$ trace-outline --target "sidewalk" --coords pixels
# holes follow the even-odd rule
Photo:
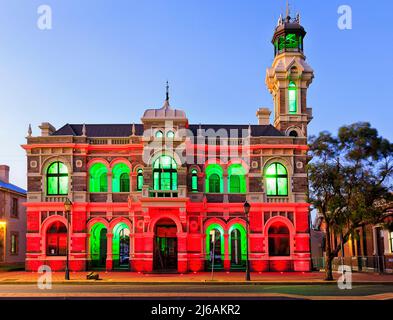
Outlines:
[[[273,273],[252,273],[251,276],[252,281],[248,282],[244,280],[245,276],[244,272],[233,272],[229,273],[223,272],[216,272],[212,282],[210,272],[179,274],[147,274],[131,272],[107,272],[103,271],[97,273],[101,276],[99,281],[85,279],[88,272],[70,272],[71,281],[64,281],[64,272],[52,272],[52,279],[53,283],[62,284],[66,283],[71,284],[132,284],[136,285],[151,284],[183,284],[187,285],[204,284],[216,284],[220,285],[229,284],[263,284],[278,285],[282,284],[305,285],[330,284],[324,280],[324,273],[320,272],[300,273],[293,272]],[[16,271],[14,272],[0,272],[0,284],[31,284],[36,283],[41,274],[33,272]],[[381,275],[373,273],[352,273],[352,280],[353,284],[386,284],[393,285],[393,274],[389,274]],[[333,284],[340,278],[341,274],[334,273],[335,280]]]

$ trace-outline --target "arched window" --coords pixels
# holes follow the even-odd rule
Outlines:
[[[101,163],[95,163],[90,169],[90,192],[108,192],[107,173],[108,171],[105,165]]]
[[[69,182],[68,175],[68,170],[66,166],[61,162],[54,162],[48,167],[47,172],[47,195],[68,195],[68,186]]]
[[[222,193],[223,191],[223,171],[221,167],[217,164],[212,164],[207,166],[206,171],[206,192],[211,193]]]
[[[67,229],[65,225],[61,222],[58,221],[51,224],[47,230],[46,241],[46,254],[49,256],[65,256],[67,249]]]
[[[297,102],[297,89],[296,85],[292,80],[289,85],[288,92],[288,103],[289,113],[295,114],[296,112],[297,114],[297,107],[298,103]]]
[[[160,156],[154,163],[153,168],[153,172],[154,190],[177,190],[177,166],[175,161],[169,156]]]
[[[269,256],[290,256],[290,234],[288,228],[284,224],[280,223],[276,223],[270,227],[268,232],[269,242]]]
[[[172,139],[176,136],[175,135],[174,131],[168,131],[167,134],[167,138]]]
[[[220,225],[214,223],[209,226],[206,230],[206,249],[207,259],[211,267],[213,260],[214,256],[214,266],[219,268],[224,266],[223,265],[225,250],[224,235],[224,231]]]
[[[155,135],[156,138],[162,138],[163,136],[163,132],[160,130],[156,132]]]
[[[246,255],[247,246],[246,235],[246,231],[243,226],[239,224],[235,224],[230,228],[229,233],[229,251],[231,263],[231,266],[236,267],[245,267]]]
[[[288,196],[288,176],[286,168],[282,164],[278,163],[274,163],[269,165],[265,172],[266,186],[266,194],[269,196]]]
[[[192,176],[191,174],[191,188],[193,192],[197,192],[198,190],[198,173],[196,169],[193,169],[191,172]]]
[[[130,177],[129,179],[130,170],[129,168],[126,164],[122,163],[118,163],[113,167],[112,172],[112,191],[115,192],[129,192],[130,190]]]
[[[228,168],[229,192],[232,193],[245,193],[246,191],[246,180],[245,171],[242,165],[240,164],[233,164]]]
[[[143,187],[144,182],[143,171],[142,169],[138,169],[137,174],[137,191],[141,191]]]

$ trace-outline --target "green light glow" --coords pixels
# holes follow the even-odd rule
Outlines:
[[[129,192],[130,190],[130,177],[129,179],[130,170],[128,166],[122,163],[119,163],[114,166],[112,170],[112,191],[115,192]]]
[[[107,192],[108,189],[107,184],[107,173],[108,171],[105,165],[101,163],[95,163],[90,169],[90,192]]]
[[[167,134],[167,138],[172,139],[175,137],[175,133],[172,131],[168,131]]]
[[[286,168],[282,164],[278,163],[272,163],[266,170],[265,176],[266,180],[266,192],[268,196],[288,196],[288,176]]]
[[[163,132],[159,130],[159,131],[156,132],[155,137],[158,138],[162,138],[163,136]]]
[[[244,261],[246,260],[247,241],[246,236],[246,231],[244,227],[240,224],[237,223],[232,226],[229,231],[229,254],[231,258],[232,263],[239,264]]]
[[[113,249],[112,247],[113,259],[116,264],[120,265],[122,261],[125,257],[123,256],[128,254],[128,258],[129,256],[129,239],[130,231],[128,227],[125,223],[119,223],[114,227],[113,232]]]
[[[277,47],[278,45],[278,50],[281,52],[285,50],[286,49],[302,49],[302,38],[299,36],[295,34],[288,34],[285,36],[281,36],[279,37]]]
[[[138,169],[137,174],[137,191],[141,191],[143,187],[144,182],[143,171],[142,169]]]
[[[289,85],[288,92],[288,101],[289,113],[293,113],[291,114],[297,113],[297,88],[294,82],[292,80]]]
[[[206,167],[206,192],[209,193],[222,193],[223,191],[223,169],[217,164],[211,164]]]
[[[240,164],[234,164],[229,167],[228,172],[228,178],[229,192],[232,193],[246,193],[246,173],[244,167]]]
[[[47,171],[47,195],[68,195],[68,180],[69,182],[68,174],[68,170],[66,166],[61,162],[53,162],[49,167]]]
[[[153,168],[153,176],[154,190],[177,190],[177,165],[175,161],[169,156],[164,156],[159,157],[154,163]]]
[[[193,169],[191,173],[192,173],[191,182],[192,191],[198,191],[198,179],[197,170]]]
[[[90,232],[90,258],[94,266],[101,266],[105,265],[107,250],[107,230],[104,224],[100,223],[96,223],[92,228]]]
[[[210,231],[215,231],[216,233],[216,241],[215,245],[216,253],[218,252],[221,254],[221,258],[222,262],[224,260],[225,252],[224,229],[218,224],[214,223],[209,226],[206,230],[206,248],[207,260],[212,260],[211,252],[213,243],[212,238],[211,234],[210,236]]]

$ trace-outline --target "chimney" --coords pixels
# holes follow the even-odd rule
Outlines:
[[[46,137],[46,136],[50,136],[52,134],[56,131],[56,128],[52,126],[49,122],[43,122],[39,127],[41,130],[41,136]]]
[[[6,183],[9,183],[9,173],[10,169],[9,166],[5,165],[0,165],[0,181],[2,181]]]
[[[258,124],[261,125],[270,125],[270,117],[271,113],[270,109],[266,108],[259,108],[256,114],[256,115],[258,119]]]

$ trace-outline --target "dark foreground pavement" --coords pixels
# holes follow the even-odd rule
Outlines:
[[[334,284],[321,285],[317,284],[299,285],[295,284],[281,285],[265,285],[257,284],[246,286],[239,284],[206,284],[202,285],[166,284],[135,285],[127,284],[96,284],[92,286],[73,284],[68,285],[60,284],[53,284],[52,289],[40,290],[37,285],[30,284],[10,285],[5,284],[0,286],[0,299],[105,299],[158,299],[163,300],[222,299],[247,300],[251,299],[272,300],[291,299],[302,300],[306,299],[315,300],[393,300],[393,284],[354,285],[352,289],[341,290]]]

